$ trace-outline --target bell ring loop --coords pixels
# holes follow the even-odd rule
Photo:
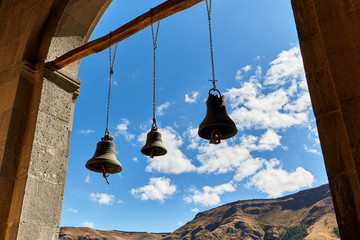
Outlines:
[[[211,92],[211,91],[215,91],[219,93],[219,97],[221,98],[222,96],[221,92],[217,89],[215,88],[211,88],[209,91],[209,96]]]

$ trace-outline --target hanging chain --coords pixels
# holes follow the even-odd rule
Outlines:
[[[205,0],[206,4],[208,18],[209,28],[210,47],[211,55],[212,73],[212,80],[210,80],[213,84],[213,88],[216,89],[216,84],[215,75],[214,60],[213,51],[212,34],[211,20],[212,0]]]
[[[153,61],[154,59],[153,66],[153,125],[151,125],[155,128],[157,128],[156,123],[156,57],[157,41],[159,32],[160,20],[158,23],[156,33],[154,32],[152,16],[152,8],[151,11],[151,28],[152,32],[153,48]]]
[[[109,122],[110,105],[111,91],[112,80],[113,70],[115,59],[117,49],[117,45],[119,44],[116,43],[113,57],[112,58],[111,47],[111,43],[112,45],[111,38],[111,33],[110,31],[109,44],[109,65],[110,69],[109,74],[109,87],[108,94],[107,111],[106,126],[105,135],[110,135],[108,128]]]

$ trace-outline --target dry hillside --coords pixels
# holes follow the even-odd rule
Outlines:
[[[322,240],[338,239],[334,231],[337,225],[330,192],[328,184],[315,188],[306,190],[280,198],[274,199],[267,199],[239,201],[223,205],[207,211],[198,213],[194,219],[170,234],[139,233],[115,231],[102,231],[85,228],[71,228],[67,227],[61,228],[59,240],[120,240],[155,239],[172,240],[179,239],[186,240],[199,239],[197,240],[214,239],[232,240],[239,239],[260,239],[269,240],[282,239],[290,227],[301,227],[309,233],[305,239]]]

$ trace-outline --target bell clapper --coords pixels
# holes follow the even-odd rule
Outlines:
[[[154,158],[155,154],[155,148],[153,148],[150,155],[150,158]]]
[[[221,140],[221,133],[219,129],[216,129],[212,131],[210,140],[209,141],[210,144],[220,144]]]
[[[104,166],[102,166],[103,172],[103,176],[105,179],[108,185],[109,183],[110,186],[110,183],[108,181],[107,177],[109,177],[110,173],[106,173],[106,167]]]

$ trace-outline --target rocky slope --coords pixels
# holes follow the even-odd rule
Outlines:
[[[302,226],[306,228],[309,234],[306,239],[337,239],[333,231],[337,225],[330,192],[328,184],[319,187],[303,191],[277,199],[269,199],[238,201],[221,206],[204,212],[198,213],[194,219],[169,235],[165,238],[166,240],[175,239],[200,239],[263,239],[267,240],[280,239],[286,232],[289,227],[296,226]]]
[[[143,239],[150,240],[159,240],[164,238],[169,233],[156,233],[136,232],[132,232],[114,231],[116,230],[110,231],[94,230],[94,229],[83,227],[63,227],[60,229],[59,240],[145,240]]]
[[[270,240],[282,238],[290,227],[301,226],[305,228],[309,234],[305,238],[317,240],[326,239],[338,239],[333,231],[337,226],[330,192],[328,184],[319,187],[302,191],[297,193],[280,198],[274,199],[247,200],[234,202],[203,212],[198,213],[194,219],[170,234],[128,233],[130,232],[108,231],[98,231],[87,228],[62,228],[59,239],[64,240],[107,240],[130,239],[156,239],[171,240],[180,239],[185,240],[200,239],[261,239]]]

